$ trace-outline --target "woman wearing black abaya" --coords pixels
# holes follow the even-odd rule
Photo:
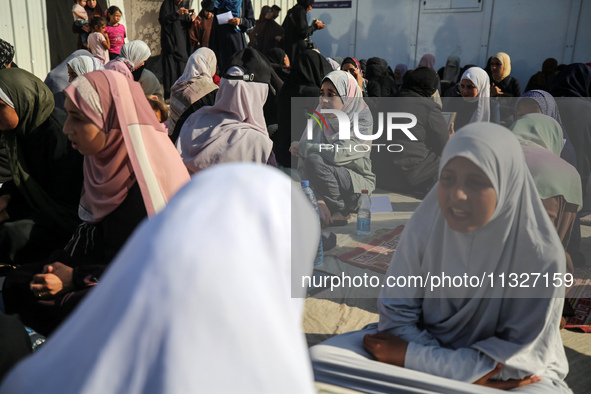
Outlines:
[[[577,169],[581,177],[583,187],[584,201],[583,211],[590,210],[588,193],[586,191],[588,187],[588,179],[591,174],[591,105],[589,99],[591,95],[591,67],[582,63],[574,63],[563,68],[556,76],[553,81],[553,87],[550,93],[556,98],[564,128],[572,142],[576,153]],[[569,99],[562,99],[558,97],[572,97]]]
[[[402,133],[393,133],[393,140],[388,140],[385,132],[375,143],[387,145],[392,144],[401,144],[405,149],[398,153],[392,153],[385,149],[371,150],[372,168],[377,178],[377,187],[397,192],[417,193],[422,199],[435,183],[437,179],[440,159],[443,149],[449,138],[446,122],[439,107],[434,100],[430,99],[437,90],[439,83],[439,78],[435,70],[427,67],[423,67],[407,72],[404,76],[400,96],[406,100],[397,100],[396,112],[406,112],[414,114],[417,119],[417,125],[412,128],[412,134],[418,139],[409,143],[409,139]]]
[[[291,61],[295,62],[296,60],[308,47],[306,40],[317,30],[325,28],[325,24],[320,21],[315,20],[312,25],[308,25],[306,14],[313,8],[314,0],[297,0],[297,4],[288,11],[283,23],[283,27],[285,30],[285,39],[284,48]]]
[[[272,69],[277,75],[284,83],[288,80],[290,73],[290,60],[284,50],[277,48],[272,48],[267,56],[271,64]]]
[[[250,40],[248,44],[261,52],[266,56],[269,56],[270,50],[279,46],[279,42],[284,34],[284,30],[273,18],[273,13],[272,8],[268,6],[264,6],[261,11],[259,19],[257,20],[253,30],[249,35]]]
[[[68,139],[62,132],[63,119],[54,110],[54,100],[50,90],[41,80],[24,70],[11,68],[0,71],[0,135],[6,147],[9,167],[13,180],[3,184],[0,190],[0,261],[19,264],[37,261],[46,257],[55,249],[63,247],[79,223],[77,212],[82,186],[82,156],[73,149]]]
[[[306,123],[306,119],[304,116],[294,117],[294,124],[298,124],[294,129],[295,132],[292,138],[292,129],[291,98],[300,97],[314,98],[311,105],[316,106],[320,92],[320,87],[324,76],[333,71],[331,66],[322,55],[317,52],[312,50],[308,50],[301,54],[295,62],[291,70],[289,77],[278,94],[277,99],[278,130],[271,137],[274,143],[273,149],[278,163],[285,167],[291,167],[291,155],[288,150],[292,142],[299,139]]]
[[[367,61],[365,78],[368,80],[367,87],[367,92],[369,97],[391,97],[398,93],[398,89],[396,85],[396,81],[394,73],[385,60],[374,56]]]
[[[214,18],[210,38],[209,47],[215,52],[220,70],[225,70],[228,66],[233,55],[246,47],[245,32],[255,25],[254,11],[252,5],[251,0],[215,0],[213,14],[217,16],[224,13],[231,12],[233,16],[227,24],[219,25],[217,17]]]
[[[159,14],[159,22],[161,26],[161,37],[162,57],[163,75],[164,95],[167,99],[170,95],[170,89],[174,82],[182,75],[189,56],[192,52],[189,32],[196,14],[189,12],[190,0],[164,0],[161,6]]]

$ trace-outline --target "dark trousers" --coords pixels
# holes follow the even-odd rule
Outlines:
[[[319,154],[311,154],[304,161],[306,175],[314,192],[317,199],[325,202],[331,213],[341,212],[345,215],[356,210],[359,194],[354,193],[351,176],[346,168],[332,164],[326,160]]]
[[[163,76],[164,98],[166,99],[170,98],[170,90],[172,86],[181,75],[182,75],[187,62],[176,58],[174,54],[164,54],[163,52],[162,57]]]

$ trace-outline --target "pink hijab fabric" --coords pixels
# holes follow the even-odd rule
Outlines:
[[[105,69],[109,70],[113,70],[118,72],[122,74],[128,79],[132,81],[134,80],[133,75],[130,70],[130,69],[124,62],[120,60],[114,59],[109,62],[105,65]]]
[[[435,70],[435,56],[431,54],[425,54],[421,59],[417,67],[417,68],[422,67],[427,67]]]
[[[79,211],[80,219],[92,223],[97,223],[114,210],[126,199],[128,190],[138,181],[148,215],[151,216],[160,211],[170,199],[191,178],[169,138],[166,129],[160,124],[146,99],[140,84],[129,80],[120,73],[110,70],[103,70],[86,74],[78,78],[63,91],[81,111],[100,129],[106,134],[106,144],[101,152],[84,158],[84,184]]]

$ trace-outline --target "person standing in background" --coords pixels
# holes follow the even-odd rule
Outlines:
[[[194,10],[189,9],[190,4],[189,0],[164,0],[161,6],[159,14],[159,22],[161,26],[161,38],[164,92],[164,99],[170,98],[170,89],[172,85],[180,76],[183,72],[189,56],[191,53],[191,42],[189,31],[195,18]]]
[[[313,44],[309,38],[315,31],[324,28],[325,24],[317,20],[313,20],[312,25],[308,25],[306,14],[312,10],[314,4],[314,0],[297,0],[297,4],[292,8],[288,12],[283,23],[283,27],[285,30],[285,52],[293,63],[299,55],[307,49],[313,49],[307,44]]]
[[[201,10],[195,19],[190,31],[190,35],[192,47],[192,52],[193,52],[202,47],[209,47],[210,35],[214,16],[212,12],[214,8],[213,0],[205,0],[201,2]]]
[[[255,25],[255,21],[254,12],[251,0],[215,0],[213,13],[216,17],[213,23],[210,40],[210,48],[215,52],[220,70],[224,72],[229,65],[231,60],[234,55],[244,49],[247,45],[244,33]],[[233,17],[224,24],[219,24],[217,16],[231,11]]]

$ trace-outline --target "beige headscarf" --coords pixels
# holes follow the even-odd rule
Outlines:
[[[511,64],[509,55],[503,52],[500,52],[495,55],[492,57],[497,59],[502,63],[503,67],[503,71],[500,78],[495,78],[493,74],[493,79],[495,82],[499,82],[503,80],[510,75],[511,69]]]

